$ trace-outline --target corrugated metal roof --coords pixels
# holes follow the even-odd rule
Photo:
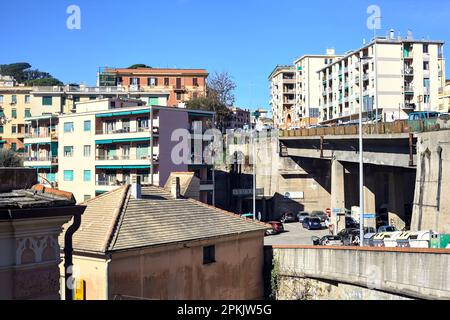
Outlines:
[[[127,187],[123,187],[113,192],[101,196],[86,203],[87,208],[83,216],[81,228],[74,236],[74,247],[75,251],[100,252],[106,252],[156,246],[172,243],[182,242],[249,232],[265,230],[269,228],[265,224],[244,219],[234,214],[212,207],[191,199],[176,199],[168,192],[161,188],[153,186],[142,186],[142,199],[136,200],[130,194]],[[113,213],[120,209],[120,214]],[[124,198],[124,202],[118,200]]]

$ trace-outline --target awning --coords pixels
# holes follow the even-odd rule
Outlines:
[[[194,112],[190,112],[188,111],[189,116],[193,116],[206,117],[212,117],[215,115],[208,113],[204,113]]]
[[[51,169],[57,166],[58,165],[53,165],[51,166],[30,166],[31,168],[36,169]]]
[[[115,143],[134,142],[148,142],[152,139],[149,137],[145,137],[143,138],[136,138],[118,139],[100,140],[96,140],[96,144],[99,145],[111,144]]]
[[[108,165],[104,166],[96,166],[96,169],[150,169],[151,166],[149,165]]]
[[[58,144],[58,142],[38,142],[34,143],[27,143],[23,144],[26,146],[37,145],[45,145]]]
[[[111,113],[97,114],[96,117],[97,118],[111,117],[122,116],[133,115],[148,114],[150,113],[150,109],[148,109],[146,110],[127,111],[123,111]]]

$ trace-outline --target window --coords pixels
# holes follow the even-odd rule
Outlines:
[[[91,96],[90,95],[89,100],[93,101],[91,100],[96,100],[96,96]]]
[[[11,103],[16,104],[17,102],[17,96],[16,95],[12,95],[11,102]]]
[[[72,157],[73,155],[73,146],[64,146],[64,157]]]
[[[198,78],[193,78],[193,86],[198,87],[199,86],[198,83]]]
[[[91,171],[89,170],[84,170],[84,182],[90,182],[91,180]]]
[[[16,125],[12,125],[12,134],[16,134],[17,132],[17,126]]]
[[[24,117],[27,118],[31,117],[31,110],[29,109],[25,109]]]
[[[74,171],[72,170],[64,170],[64,181],[73,181],[74,179]]]
[[[206,246],[208,247],[203,247],[203,265],[215,263],[216,262],[215,257],[215,246]]]
[[[85,145],[83,149],[83,153],[84,157],[90,157],[91,153],[91,146],[89,145]]]
[[[17,144],[15,143],[11,143],[11,149],[12,151],[16,151],[17,149]]]
[[[425,61],[423,64],[423,69],[426,70],[430,70],[429,67],[429,61]]]
[[[170,81],[169,78],[164,78],[164,86],[169,86]]]
[[[85,122],[84,120],[84,131],[87,132],[91,131],[91,122],[90,120],[86,120]]]
[[[16,109],[12,109],[11,113],[11,117],[14,119],[17,119],[17,110]]]
[[[153,77],[151,77],[147,79],[147,82],[148,86],[157,86],[158,84],[158,79]]]
[[[43,96],[42,99],[42,105],[45,106],[52,106],[52,97],[50,96]]]
[[[69,133],[74,132],[74,126],[73,122],[68,122],[64,123],[64,131],[65,133]]]
[[[176,96],[176,98],[179,102],[182,98],[182,97],[181,93],[177,93]]]
[[[135,85],[139,86],[140,84],[140,78],[131,77],[130,80],[130,85]]]
[[[0,126],[0,134],[3,134],[4,132],[4,128],[1,124]]]
[[[78,96],[74,96],[73,99],[74,104],[75,103],[80,101],[80,97]]]
[[[429,53],[429,48],[428,44],[424,44],[423,47],[423,53]]]
[[[110,108],[115,108],[115,101],[110,101]]]
[[[25,95],[25,99],[24,97],[25,101],[25,104],[29,104],[30,102],[30,95]]]
[[[0,103],[3,103],[3,99],[4,99],[2,94],[1,96],[0,94]]]
[[[91,196],[89,195],[84,195],[84,201],[87,201],[91,199]]]

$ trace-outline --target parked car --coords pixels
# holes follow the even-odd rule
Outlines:
[[[287,223],[296,222],[297,220],[296,214],[289,212],[282,214],[281,221],[283,223]]]
[[[328,217],[325,212],[321,211],[312,211],[310,216],[312,217],[316,217],[320,219],[323,224],[328,218]]]
[[[378,233],[390,232],[394,232],[399,231],[396,228],[396,227],[388,225],[383,225],[385,226],[380,226],[378,229]]]
[[[283,224],[279,221],[271,221],[266,223],[270,224],[272,227],[272,229],[267,230],[265,234],[266,234],[266,236],[274,235],[279,234],[283,232],[284,232],[284,228]]]
[[[297,219],[299,223],[303,223],[303,221],[305,218],[310,216],[310,213],[308,212],[299,212],[297,215]]]
[[[307,217],[303,220],[302,227],[309,230],[320,230],[323,228],[322,225],[321,221],[319,218],[311,217]]]
[[[355,228],[348,228],[339,232],[338,235],[342,240],[344,246],[358,246],[360,242],[360,230]]]
[[[355,229],[359,228],[359,224],[353,217],[347,216],[345,218],[346,229],[357,228]]]
[[[318,246],[342,246],[343,244],[342,239],[338,236],[331,235],[327,235],[321,238],[317,237],[316,236],[312,237],[313,245]]]

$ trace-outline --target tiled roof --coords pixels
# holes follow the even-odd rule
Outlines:
[[[74,205],[75,201],[72,194],[67,192],[57,190],[45,187],[41,185],[37,185],[29,189],[19,190],[15,190],[5,193],[0,193],[0,209],[14,209],[35,208],[39,208]]]
[[[191,199],[176,199],[168,192],[161,188],[153,186],[142,186],[142,199],[134,199],[130,194],[129,187],[123,187],[115,191],[94,199],[86,203],[87,208],[83,216],[81,228],[74,235],[74,247],[75,251],[104,253],[114,251],[163,245],[168,244],[256,231],[262,232],[269,228],[266,224],[246,220],[234,214],[212,207]]]

